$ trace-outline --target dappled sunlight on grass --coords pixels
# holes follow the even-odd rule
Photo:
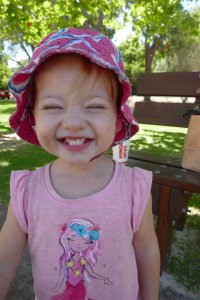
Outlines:
[[[199,256],[200,242],[200,236],[199,227],[196,222],[194,227],[191,226],[191,218],[195,219],[188,215],[186,227],[183,232],[176,231],[174,241],[172,245],[172,251],[167,264],[167,271],[171,273],[175,278],[177,282],[183,284],[186,290],[195,292],[199,291],[200,287],[200,260]],[[198,219],[200,220],[200,216]]]
[[[4,122],[4,124],[1,120],[0,129],[0,140],[2,135],[2,134],[6,134],[11,133],[13,132],[9,125],[8,126],[7,122]]]
[[[10,152],[15,151],[16,151],[16,148],[21,145],[26,145],[28,144],[24,141],[20,139],[21,140],[10,139],[6,139],[4,135],[1,136],[0,145],[0,149],[1,153],[3,152],[7,152],[9,150]],[[2,158],[2,155],[1,156]]]
[[[15,107],[15,103],[10,104],[12,105],[7,105],[3,107],[1,107],[1,114],[7,115],[10,116],[13,111],[13,110]]]
[[[25,170],[23,169],[31,170],[44,165],[54,160],[55,158],[47,153],[41,148],[36,146],[27,144],[24,142],[14,144],[10,143],[11,147],[6,147],[2,150],[0,147],[0,176],[1,180],[0,185],[0,203],[7,204],[9,200],[9,182],[10,174],[12,170]]]
[[[0,159],[0,167],[7,167],[10,163],[7,161],[1,161]]]
[[[190,199],[189,205],[192,207],[193,207],[199,210],[200,213],[200,196],[199,194],[195,194],[195,192]],[[199,217],[200,219],[200,215],[199,213]]]
[[[13,132],[8,123],[9,118],[11,114],[12,114],[15,108],[15,101],[9,100],[0,100],[0,140],[1,138],[1,134],[4,133],[11,133]]]
[[[187,129],[183,128],[165,127],[155,126],[149,125],[142,125],[141,124],[139,133],[134,136],[131,142],[131,149],[134,150],[140,150],[161,154],[176,155],[181,153],[183,149],[184,142],[185,136]]]

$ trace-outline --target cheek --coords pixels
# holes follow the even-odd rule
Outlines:
[[[45,116],[39,115],[35,115],[35,129],[37,134],[44,134],[42,133],[48,134],[46,133],[50,134],[52,131],[52,129],[55,125],[55,118],[50,118]]]
[[[117,114],[114,110],[113,112],[111,112],[105,115],[101,121],[101,126],[105,128],[107,128],[110,130],[108,131],[113,130],[115,131],[116,127],[117,118]]]
[[[55,130],[53,130],[53,122],[48,122],[44,120],[38,119],[36,117],[35,122],[35,126],[34,126],[37,137],[41,146],[47,151],[49,151],[48,146],[50,142],[51,141],[53,140],[53,136],[55,136]]]
[[[105,124],[107,124],[107,129],[105,129],[107,133],[108,131],[111,135],[115,135],[116,129],[117,119],[117,115],[118,114],[114,113],[112,114],[108,117],[107,122],[105,120]]]

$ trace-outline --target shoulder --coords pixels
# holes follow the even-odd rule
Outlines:
[[[31,172],[32,171],[26,170],[19,170],[15,171],[12,171],[11,173],[10,180],[11,186],[16,185],[16,183],[19,184],[26,181],[26,179],[30,176]]]
[[[145,184],[148,182],[150,184],[152,183],[152,179],[153,175],[152,172],[141,168],[135,167],[131,167],[123,165],[121,165],[122,172],[125,177],[130,179],[136,184],[144,185]]]
[[[147,187],[152,184],[152,180],[153,176],[152,172],[141,168],[135,167],[132,170],[133,174],[133,178],[136,184],[137,184],[137,183],[142,185],[143,186],[147,185]]]
[[[41,167],[31,171],[32,170],[19,170],[13,171],[11,172],[10,181],[11,187],[15,186],[16,187],[20,186],[18,185],[23,185],[27,183],[27,181],[33,178],[40,176],[48,166],[48,165]]]
[[[34,192],[37,182],[41,182],[41,173],[42,175],[46,166],[45,167],[39,168],[33,171],[25,170],[20,170],[11,172],[10,185],[11,205],[16,218],[23,232],[27,233],[28,231],[28,224],[27,219],[28,221],[29,196]]]
[[[27,195],[27,193],[30,193],[37,183],[42,181],[42,177],[44,173],[44,171],[47,166],[43,166],[45,167],[42,167],[32,171],[28,170],[21,170],[13,171],[11,172],[10,181],[10,190],[11,200],[16,201],[19,199],[24,199]]]

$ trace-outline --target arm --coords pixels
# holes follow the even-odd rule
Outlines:
[[[8,210],[7,218],[0,232],[0,298],[1,300],[5,299],[6,295],[8,291],[12,280],[15,274],[18,265],[21,259],[26,242],[27,237],[25,233],[21,229],[14,214],[11,204],[10,203]]]
[[[89,264],[87,264],[87,266],[85,268],[86,270],[90,275],[91,276],[97,279],[103,280],[104,282],[104,284],[112,285],[113,283],[106,277],[102,276],[99,274],[95,273]]]
[[[141,300],[154,300],[158,299],[159,284],[160,272],[160,256],[158,244],[157,239],[154,228],[152,212],[152,200],[150,196],[145,210],[138,230],[135,234],[133,240],[133,244],[135,252],[138,270],[138,275],[140,287],[141,296]]]
[[[60,288],[62,285],[64,281],[65,277],[61,269],[60,268],[59,278],[56,284],[51,290],[53,292],[57,292]]]

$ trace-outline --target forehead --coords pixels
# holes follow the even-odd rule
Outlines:
[[[76,74],[75,73],[75,72],[69,76],[73,79],[77,79],[72,76],[73,74],[78,76],[81,72],[81,76],[82,76],[84,72],[85,74],[89,75],[95,71],[100,73],[107,72],[107,70],[102,68],[99,66],[93,63],[88,59],[85,57],[78,54],[64,54],[52,56],[39,66],[35,73],[36,80],[38,76],[45,75],[51,75],[56,71],[65,72],[63,71],[68,71],[70,72],[76,70]]]
[[[52,57],[47,60],[42,64],[40,66],[35,73],[34,80],[37,94],[41,92],[41,90],[49,89],[58,91],[58,89],[62,90],[62,88],[66,90],[70,93],[75,91],[86,91],[90,93],[95,90],[100,88],[105,90],[111,97],[111,98],[115,99],[116,88],[117,86],[117,81],[114,74],[112,70],[105,69],[93,63],[88,59],[78,54],[70,54],[56,55]]]
[[[41,65],[40,66],[35,73],[35,80],[37,87],[41,88],[41,83],[47,83],[51,81],[59,81],[60,84],[62,81],[66,84],[75,84],[76,88],[80,85],[87,84],[89,80],[93,79],[95,81],[103,76],[102,75],[108,71],[102,69],[102,68],[91,62],[86,58],[77,54],[65,54],[63,55],[57,55],[50,58]]]

